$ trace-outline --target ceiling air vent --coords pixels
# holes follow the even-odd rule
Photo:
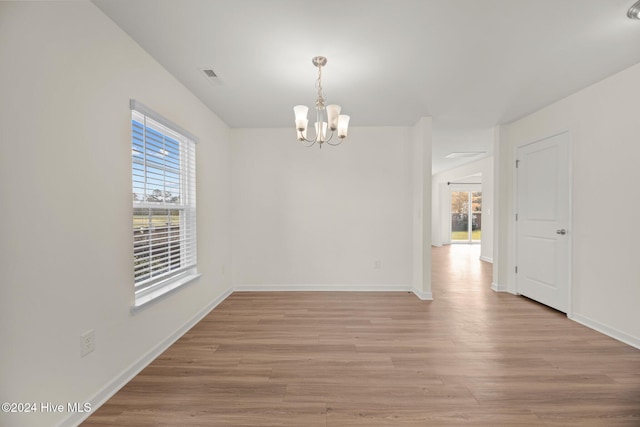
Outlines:
[[[217,76],[215,72],[211,69],[206,68],[202,70],[207,77],[212,78],[216,78]]]
[[[223,84],[223,83],[216,72],[214,71],[213,67],[207,66],[205,66],[200,68],[200,70],[207,81],[208,82],[214,86],[219,86]]]

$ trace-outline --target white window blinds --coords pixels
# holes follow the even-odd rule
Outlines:
[[[132,99],[132,173],[133,205],[133,247],[136,305],[146,302],[176,287],[175,283],[196,273],[196,204],[195,171],[195,138],[187,132],[136,102]]]

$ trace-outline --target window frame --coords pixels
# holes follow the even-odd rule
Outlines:
[[[132,98],[130,104],[131,130],[130,141],[132,153],[131,174],[133,195],[137,195],[136,190],[142,190],[142,200],[132,196],[132,207],[133,243],[132,247],[134,302],[131,308],[134,312],[151,302],[191,282],[200,276],[197,271],[196,210],[196,187],[195,170],[197,137]],[[150,234],[146,245],[139,245],[140,240],[136,241],[135,235],[136,231],[144,232],[144,225],[136,226],[136,220],[140,224],[141,215],[135,215],[141,211],[148,213],[147,233],[153,233],[154,210],[163,212],[167,214],[166,231],[159,231],[156,235]],[[158,162],[152,166],[153,160],[148,160],[150,156],[156,156],[147,145],[157,149],[157,135],[148,138],[149,129],[162,136],[162,144],[161,152],[168,148],[176,152],[177,162],[167,167],[168,162]],[[147,248],[150,252],[144,260],[148,263],[146,277],[139,279],[135,266],[136,248]],[[167,239],[167,247],[160,250],[161,268],[154,267],[152,254],[158,237]],[[160,200],[149,201],[149,190],[153,187],[159,191]],[[180,245],[177,252],[171,246],[171,235],[174,230],[178,230],[176,242]],[[174,200],[166,201],[168,187],[178,192]],[[172,230],[171,211],[178,211],[177,227]],[[141,125],[142,133],[137,139],[143,143],[136,145],[136,122]],[[152,179],[152,170],[163,174],[155,174],[156,184],[148,184]],[[171,267],[177,254],[179,254],[176,267]],[[166,140],[176,144],[171,147],[164,145]],[[169,179],[168,174],[178,176]],[[146,221],[142,215],[142,224]]]

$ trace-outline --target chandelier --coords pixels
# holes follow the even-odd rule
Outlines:
[[[340,115],[341,107],[333,104],[325,106],[325,100],[322,85],[322,68],[327,62],[327,58],[321,56],[317,56],[312,59],[313,64],[318,68],[318,77],[316,83],[317,90],[316,111],[315,137],[312,139],[307,138],[307,132],[308,118],[307,120],[308,107],[304,105],[298,105],[294,107],[296,130],[297,128],[297,137],[307,148],[318,142],[320,149],[325,142],[332,146],[339,145],[346,138],[348,129],[349,115]],[[331,141],[336,132],[339,139],[333,143]]]

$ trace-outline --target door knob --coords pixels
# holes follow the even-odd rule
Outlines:
[[[566,229],[558,229],[560,230],[556,230],[556,234],[562,235],[566,235],[567,233]]]

